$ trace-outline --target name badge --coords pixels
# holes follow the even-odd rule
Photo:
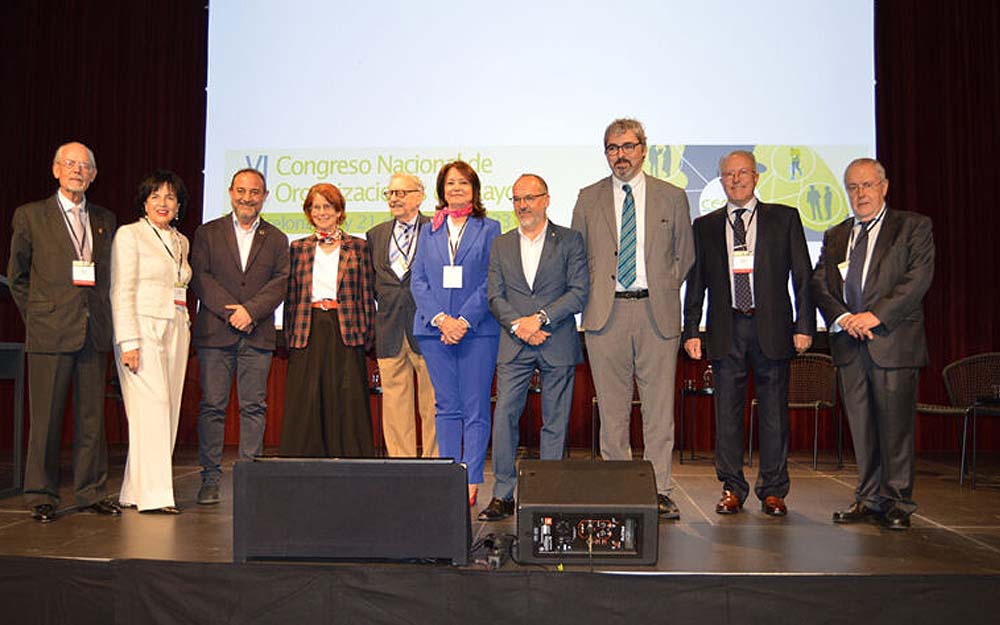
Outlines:
[[[847,275],[849,267],[849,261],[846,260],[838,264],[838,268],[841,274],[842,280],[846,282]]]
[[[96,283],[95,263],[88,261],[75,260],[72,264],[72,277],[73,285],[78,286],[94,286]]]
[[[401,280],[409,270],[409,265],[403,257],[398,258],[392,263],[391,268]]]
[[[443,287],[450,289],[461,289],[463,281],[462,276],[462,266],[458,265],[445,265],[443,268]]]
[[[754,264],[754,257],[752,252],[746,251],[733,251],[733,272],[739,274],[747,274],[752,273]]]
[[[186,292],[187,290],[186,286],[180,285],[175,285],[173,292],[173,298],[175,305],[182,307],[187,307],[187,296]]]

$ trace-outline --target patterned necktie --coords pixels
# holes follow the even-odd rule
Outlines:
[[[634,282],[636,277],[636,226],[635,203],[630,184],[623,184],[625,195],[623,206],[617,270],[619,283],[627,290]]]
[[[82,250],[77,249],[81,252],[82,260],[90,262],[91,258],[91,247],[89,239],[86,238],[86,228],[84,222],[84,217],[81,205],[74,205],[71,211],[73,218],[71,222],[76,238],[77,245],[82,244]]]
[[[849,257],[848,270],[844,286],[845,301],[852,314],[864,311],[862,289],[862,277],[867,251],[868,229],[862,223]]]
[[[735,305],[737,309],[745,313],[750,311],[753,307],[753,296],[749,273],[734,273],[733,278],[735,297]],[[738,209],[734,211],[733,236],[734,250],[746,250],[746,227],[743,220],[743,215],[747,209]]]
[[[404,223],[397,222],[394,228],[393,238],[390,242],[389,256],[390,264],[394,269],[401,258],[404,261],[403,266],[408,268],[408,253],[411,243],[413,231],[413,225]],[[402,278],[405,270],[401,273],[396,271],[398,277]]]

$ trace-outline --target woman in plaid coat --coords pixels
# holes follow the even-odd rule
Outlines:
[[[365,352],[373,348],[374,314],[373,286],[365,241],[349,235],[340,228],[345,218],[345,201],[340,191],[329,183],[320,183],[310,188],[303,207],[306,217],[316,230],[312,235],[293,241],[290,250],[291,272],[284,310],[284,328],[289,354],[283,421],[279,454],[289,456],[363,457],[374,455]]]

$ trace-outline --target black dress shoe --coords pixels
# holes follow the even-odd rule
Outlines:
[[[82,507],[81,510],[90,511],[100,515],[117,516],[121,514],[121,509],[116,502],[108,498],[105,498],[87,506]]]
[[[657,503],[659,518],[667,520],[676,520],[680,518],[679,510],[675,503],[667,496],[662,494],[657,494]]]
[[[478,516],[478,520],[486,522],[498,521],[511,516],[514,514],[515,505],[513,500],[505,500],[494,497],[490,502],[487,507],[482,510]]]
[[[881,517],[880,524],[883,528],[893,530],[905,530],[911,526],[910,515],[904,511],[898,508],[894,508]]]
[[[56,520],[56,511],[53,505],[49,504],[41,504],[33,507],[32,512],[32,518],[37,521],[44,524]]]
[[[176,515],[180,514],[180,509],[175,506],[166,506],[161,508],[142,510],[141,509],[140,514],[155,514]]]
[[[846,510],[833,512],[833,522],[839,524],[847,524],[852,523],[876,521],[883,515],[878,511],[867,507],[860,502],[855,502],[851,507]]]

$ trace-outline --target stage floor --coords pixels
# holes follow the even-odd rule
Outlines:
[[[680,464],[675,453],[673,498],[681,509],[681,521],[659,523],[659,556],[656,566],[596,566],[597,570],[681,574],[840,574],[855,575],[962,574],[1000,574],[1000,480],[1000,458],[980,456],[978,489],[958,486],[957,454],[923,456],[918,459],[915,498],[919,507],[909,531],[891,532],[872,525],[833,525],[831,512],[851,504],[856,468],[850,463],[838,471],[828,454],[815,472],[811,467],[811,454],[796,454],[790,459],[791,487],[788,517],[776,520],[762,514],[752,494],[743,512],[732,516],[715,515],[714,506],[720,493],[709,453],[702,453],[700,458]],[[0,500],[0,555],[110,560],[141,559],[217,563],[232,562],[232,470],[226,469],[220,506],[197,506],[194,501],[200,482],[196,448],[182,448],[175,453],[175,491],[182,514],[175,516],[143,514],[127,509],[119,519],[67,511],[54,523],[43,525],[34,522],[18,496]],[[474,517],[489,501],[492,478],[489,472],[472,516],[473,543],[491,534],[514,534],[514,518],[495,523],[480,523]],[[121,479],[125,449],[112,449],[111,492],[116,492]],[[522,567],[509,560],[503,570],[556,568],[533,565]],[[568,564],[567,570],[590,570],[586,563]],[[745,469],[752,483],[757,466]],[[302,515],[310,515],[309,502],[303,502]],[[577,449],[572,456],[588,457],[589,452]],[[71,492],[66,488],[63,502],[72,503]],[[63,484],[69,484],[72,478],[64,468]]]

